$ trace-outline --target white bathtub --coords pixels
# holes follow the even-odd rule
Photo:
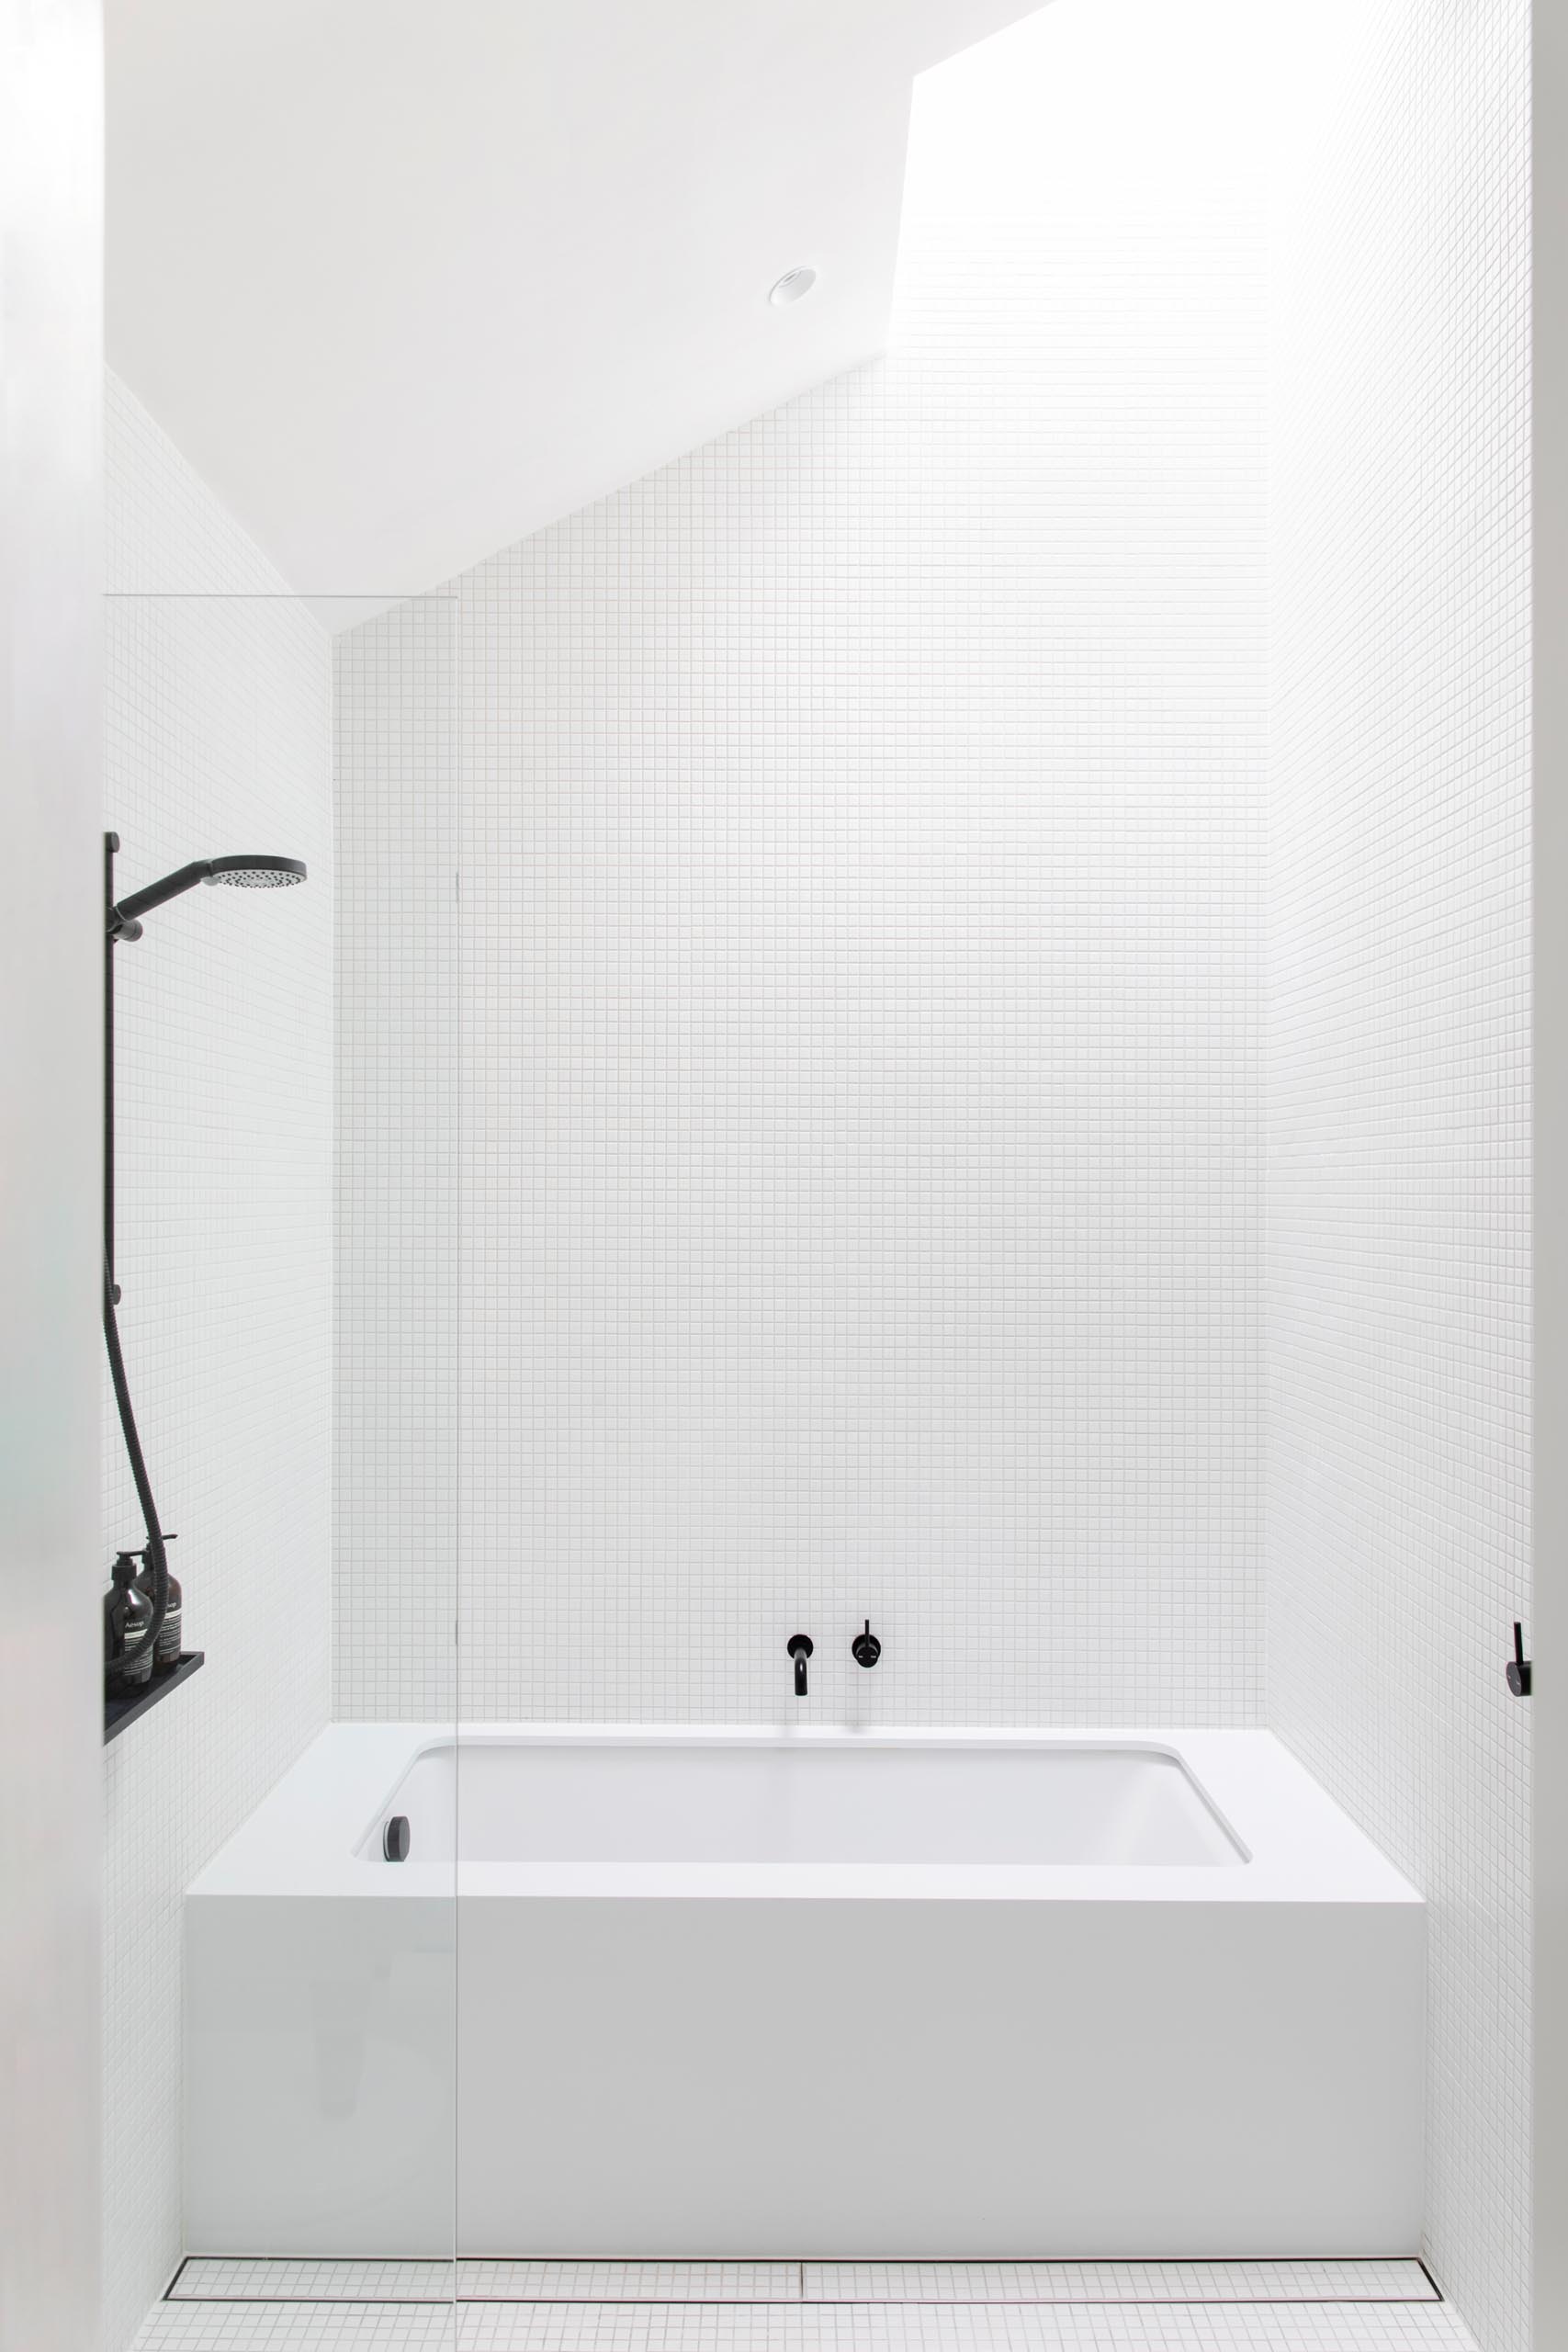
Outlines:
[[[485,2256],[1195,2257],[1414,2253],[1421,2196],[1424,1914],[1418,1896],[1266,1733],[1027,1735],[475,1727],[457,1745],[423,1726],[344,1725],[325,1732],[186,1896],[186,2238],[192,2250],[367,2256],[449,2252]],[[411,1822],[410,1860],[382,1860],[382,1826],[396,1812]]]

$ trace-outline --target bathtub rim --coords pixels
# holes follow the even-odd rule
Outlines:
[[[326,1726],[187,1889],[187,1898],[302,1897],[447,1904],[474,1899],[1223,1902],[1421,1904],[1422,1898],[1271,1732],[1258,1729],[1177,1730],[1163,1727],[823,1726],[550,1724],[341,1723]],[[1174,1759],[1247,1859],[1237,1863],[1162,1864],[491,1862],[386,1864],[360,1850],[393,1792],[422,1755],[470,1745],[849,1748],[1122,1749]]]

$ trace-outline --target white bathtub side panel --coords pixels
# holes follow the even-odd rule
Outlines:
[[[187,1898],[185,1909],[185,2224],[189,2252],[441,2257],[452,2254],[455,2160],[456,1922],[451,1896],[398,1901],[207,1896]]]
[[[459,2249],[479,2255],[1197,2257],[1414,2254],[1421,2223],[1424,1913],[1415,1905],[1260,1905],[535,1902],[494,1898],[461,1906]]]

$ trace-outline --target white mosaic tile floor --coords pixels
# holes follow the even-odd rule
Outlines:
[[[345,2263],[200,2259],[189,2260],[137,2338],[137,2352],[1475,2352],[1472,2339],[1416,2263],[888,2264],[468,2262]]]
[[[1476,2352],[1472,2339],[1446,2304],[1435,2302],[1032,2305],[716,2305],[479,2303],[464,2305],[237,2301],[209,2303],[186,2299],[158,2304],[138,2337],[138,2352]]]

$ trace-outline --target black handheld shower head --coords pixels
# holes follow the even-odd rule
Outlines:
[[[278,888],[302,882],[308,877],[304,862],[277,856],[235,855],[217,859],[196,861],[107,906],[107,928],[110,940],[134,941],[141,936],[141,917],[200,883],[249,888]]]
[[[302,862],[287,858],[252,855],[225,857],[210,861],[206,878],[209,884],[251,888],[269,888],[287,887],[307,879],[307,869]]]

